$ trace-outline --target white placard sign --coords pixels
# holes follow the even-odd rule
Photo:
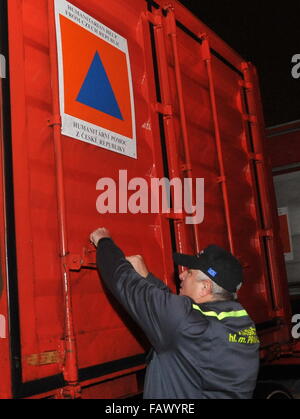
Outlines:
[[[136,130],[132,78],[127,40],[91,16],[64,0],[55,0],[55,11],[58,57],[60,108],[62,120],[62,134],[84,142],[116,152],[136,159]]]

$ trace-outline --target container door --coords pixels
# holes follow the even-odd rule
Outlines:
[[[134,195],[138,188],[134,182],[141,179],[146,188],[153,178],[161,179],[164,175],[159,122],[156,106],[155,87],[150,29],[146,18],[147,2],[114,0],[108,3],[96,1],[26,1],[10,0],[9,7],[10,71],[11,100],[13,187],[8,191],[14,199],[14,233],[10,231],[9,260],[17,263],[10,270],[11,323],[14,391],[16,396],[26,396],[49,391],[64,385],[65,378],[78,376],[80,381],[90,383],[134,372],[144,367],[144,355],[148,348],[145,338],[128,317],[126,313],[104,289],[95,266],[95,251],[89,243],[89,234],[100,225],[109,228],[115,240],[127,255],[142,254],[151,271],[174,289],[171,238],[168,219],[158,211],[152,213]],[[117,209],[104,214],[103,207],[107,202],[103,197],[103,178],[119,192],[110,199],[117,202]],[[122,388],[119,395],[127,395],[128,389]],[[106,97],[98,96],[98,91],[105,93]],[[72,359],[65,362],[71,352]],[[70,310],[66,313],[66,303]]]
[[[164,4],[161,11],[152,7],[152,12],[157,20],[153,22],[158,60],[158,68],[164,108],[169,104],[173,113],[164,118],[169,160],[181,178],[203,178],[205,183],[203,222],[195,226],[189,226],[177,220],[183,231],[177,230],[177,247],[196,252],[213,242],[230,250],[240,259],[244,267],[245,283],[239,297],[257,324],[267,325],[269,321],[284,318],[288,322],[289,310],[286,297],[285,275],[275,233],[277,228],[267,174],[268,168],[265,160],[262,139],[263,122],[261,116],[256,75],[251,64],[246,63],[206,27],[178,4]]]

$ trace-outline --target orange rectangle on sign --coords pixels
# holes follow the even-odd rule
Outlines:
[[[60,102],[62,121],[62,134],[119,153],[136,158],[136,139],[133,91],[129,56],[127,40],[65,0],[55,0],[60,90]]]

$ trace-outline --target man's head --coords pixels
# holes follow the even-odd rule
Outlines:
[[[175,253],[174,258],[176,264],[189,268],[180,274],[181,286],[180,295],[188,296],[198,303],[221,300],[231,300],[235,298],[237,290],[240,288],[243,280],[242,267],[237,259],[230,253],[216,245],[210,245],[200,253],[194,256]]]

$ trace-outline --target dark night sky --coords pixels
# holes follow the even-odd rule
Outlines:
[[[187,7],[241,55],[245,59],[253,62],[257,67],[260,79],[261,88],[266,125],[270,126],[300,119],[300,79],[294,79],[291,74],[292,66],[291,62],[293,55],[300,54],[300,1],[290,0],[283,2],[276,2],[268,0],[252,0],[248,2],[233,0],[207,0],[206,2],[198,0],[180,0]]]

